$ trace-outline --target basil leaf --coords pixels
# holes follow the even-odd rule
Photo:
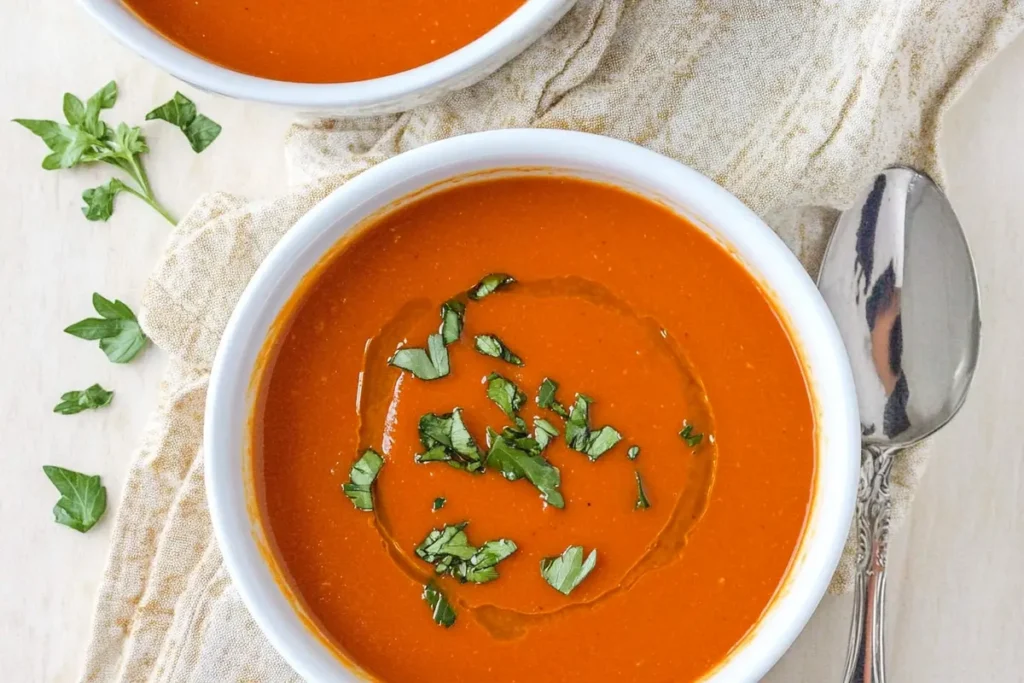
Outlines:
[[[678,433],[684,440],[690,448],[694,448],[701,443],[704,435],[701,433],[694,433],[693,426],[690,424],[684,421],[683,429]]]
[[[497,336],[484,334],[475,336],[475,347],[477,351],[484,355],[499,358],[504,361],[517,366],[524,366],[523,361],[515,354],[509,350]]]
[[[542,450],[545,449],[550,442],[559,435],[559,431],[548,421],[542,418],[533,417],[534,429],[534,439]]]
[[[516,422],[520,420],[518,413],[526,399],[526,395],[510,380],[496,373],[492,373],[487,376],[487,395],[502,411],[511,421]]]
[[[457,341],[460,337],[464,324],[465,304],[456,299],[451,299],[442,304],[441,311],[442,323],[441,330],[441,334],[443,341],[446,345]]]
[[[89,531],[102,517],[106,509],[106,489],[102,486],[100,476],[91,476],[63,468],[49,465],[43,467],[44,473],[62,495],[53,509],[55,521],[83,533]]]
[[[424,586],[422,597],[431,609],[431,614],[433,619],[437,624],[447,628],[451,627],[456,621],[456,613],[444,595],[433,581]]]
[[[541,448],[537,441],[525,436],[520,436],[513,430],[506,429],[502,434],[494,433],[492,429],[488,431],[490,447],[486,462],[487,466],[496,469],[509,481],[525,478],[538,489],[543,500],[554,507],[564,508],[564,499],[559,490],[560,484],[560,472],[557,468],[541,456]]]
[[[183,131],[195,153],[200,153],[213,143],[222,131],[222,127],[216,122],[200,113]]]
[[[540,408],[547,409],[564,418],[568,417],[568,412],[564,406],[556,400],[556,394],[559,384],[550,378],[544,378],[540,386],[536,400]]]
[[[450,574],[461,582],[486,583],[499,577],[495,566],[517,550],[516,543],[506,539],[488,542],[478,549],[471,544],[464,530],[468,523],[463,522],[456,525],[447,525],[440,529],[433,529],[415,550],[416,555],[427,562],[433,564],[437,574]]]
[[[75,126],[83,124],[85,120],[85,106],[79,98],[70,93],[65,93],[63,97],[63,112],[68,125]]]
[[[483,456],[463,420],[461,408],[456,408],[450,413],[438,415],[431,413],[423,415],[419,422],[419,438],[427,452],[415,456],[416,462],[421,463],[440,461],[445,462],[455,468],[478,474],[483,468]]]
[[[546,582],[564,595],[568,595],[586,578],[596,565],[597,557],[596,549],[592,550],[584,561],[583,556],[584,552],[582,546],[569,546],[560,556],[544,558],[541,562],[541,573]]]
[[[499,289],[515,282],[515,279],[510,275],[503,273],[493,273],[486,276],[471,289],[469,290],[468,295],[471,300],[478,301],[493,293]]]
[[[112,108],[117,101],[118,89],[115,81],[111,81],[102,87],[87,100],[84,119],[82,124],[85,129],[98,138],[103,136],[107,127],[98,119],[101,110]]]
[[[82,208],[82,212],[89,221],[107,221],[112,215],[114,207],[114,199],[118,193],[126,189],[125,184],[116,178],[111,180],[105,185],[101,185],[95,188],[88,189],[83,192],[82,198],[86,205]]]
[[[180,92],[176,92],[171,100],[149,112],[146,116],[146,120],[164,120],[178,127],[185,135],[194,151],[199,153],[206,149],[219,135],[222,130],[221,126],[204,115],[198,114],[194,103]]]
[[[111,402],[114,392],[105,390],[99,384],[95,384],[82,391],[73,391],[64,393],[61,397],[61,402],[54,407],[54,412],[66,415],[76,414],[85,410],[99,408],[107,405]]]
[[[628,449],[627,454],[628,459],[635,460],[639,456],[640,452],[640,446],[633,445]]]
[[[435,512],[443,508],[446,503],[446,499],[443,497],[438,497],[433,500],[432,506],[432,511]]]
[[[357,510],[370,511],[374,509],[372,486],[378,475],[384,463],[383,459],[373,448],[365,450],[362,455],[353,465],[350,471],[349,482],[342,485],[343,494],[349,498]]]
[[[197,114],[197,109],[191,100],[179,92],[175,92],[172,99],[152,110],[145,116],[145,120],[163,120],[183,129],[193,122]]]
[[[400,349],[388,360],[388,364],[409,372],[419,379],[424,380],[434,380],[448,375],[450,370],[448,353],[440,334],[430,334],[428,338],[427,350],[420,348],[406,348]]]
[[[620,433],[612,427],[605,426],[595,431],[591,431],[589,425],[589,406],[592,402],[591,398],[578,393],[574,406],[570,410],[566,425],[565,437],[570,448],[585,454],[594,461],[618,443],[622,437]]]
[[[109,360],[115,363],[126,363],[133,359],[146,344],[147,338],[130,308],[119,300],[112,302],[94,292],[93,305],[102,318],[87,318],[71,325],[63,330],[69,334],[87,340],[99,340],[99,346],[106,354]]]
[[[640,510],[650,508],[650,503],[646,495],[640,473],[636,470],[635,475],[637,490],[637,499],[635,505],[635,509]]]

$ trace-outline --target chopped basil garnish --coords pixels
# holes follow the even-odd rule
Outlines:
[[[439,625],[449,629],[456,621],[456,615],[454,610],[442,592],[433,581],[424,586],[422,599],[427,603],[431,610],[433,620]]]
[[[559,432],[548,420],[534,416],[533,420],[534,426],[534,439],[542,450],[545,449],[550,442],[559,435]]]
[[[640,446],[634,445],[628,449],[627,454],[628,459],[635,460],[639,456],[640,452]]]
[[[690,424],[684,421],[683,429],[678,433],[684,440],[690,448],[694,448],[702,442],[703,437],[703,433],[694,433],[693,426]]]
[[[58,501],[53,508],[54,521],[83,533],[89,531],[105,514],[107,502],[106,491],[98,475],[88,475],[56,466],[44,465],[42,470],[61,495]]]
[[[438,497],[433,500],[432,506],[432,511],[436,512],[444,507],[446,503],[446,498],[442,497]]]
[[[540,564],[541,573],[546,582],[564,595],[568,595],[586,578],[596,565],[597,557],[596,549],[592,550],[584,561],[583,556],[584,552],[582,546],[569,546],[560,556],[544,558]]]
[[[518,550],[516,544],[510,540],[502,539],[487,542],[479,548],[471,545],[464,530],[468,523],[463,522],[456,525],[447,525],[440,529],[433,529],[415,550],[416,555],[434,566],[437,574],[449,574],[461,582],[486,583],[499,577],[495,566]]]
[[[420,348],[401,348],[389,359],[388,364],[410,372],[420,380],[434,380],[448,375],[450,370],[448,353],[441,334],[432,334],[428,336],[427,350]]]
[[[497,336],[485,334],[475,336],[475,347],[477,351],[484,355],[500,359],[508,363],[518,366],[524,366],[522,359],[512,352]]]
[[[572,449],[585,454],[592,460],[596,460],[619,442],[622,437],[618,431],[608,425],[591,432],[589,425],[589,406],[593,399],[578,393],[575,403],[569,412],[569,416],[567,420],[565,435],[567,443]]]
[[[518,414],[527,397],[512,381],[496,373],[491,373],[487,378],[487,395],[502,411],[512,421],[521,429],[525,429],[525,424]]]
[[[482,299],[499,289],[515,282],[515,279],[510,275],[503,273],[494,273],[486,276],[468,292],[469,298],[475,301]]]
[[[635,475],[637,490],[637,499],[635,505],[635,509],[640,510],[650,508],[650,503],[646,495],[640,473],[636,470]]]
[[[550,505],[557,508],[564,508],[564,498],[559,491],[560,483],[560,471],[541,455],[541,448],[538,442],[527,435],[507,427],[500,435],[488,429],[488,437],[490,448],[487,458],[487,466],[496,469],[510,482],[524,477],[539,490],[543,499]]]
[[[464,324],[465,304],[457,299],[451,299],[442,304],[441,311],[442,323],[440,332],[445,346],[459,340]]]
[[[350,482],[342,485],[342,489],[344,493],[352,502],[356,509],[364,511],[370,511],[374,510],[372,490],[372,485],[384,463],[383,459],[374,449],[367,449],[351,468],[350,473]]]
[[[564,418],[568,417],[568,412],[564,406],[557,400],[555,395],[559,385],[553,380],[549,378],[545,378],[541,383],[536,400],[540,408],[547,409]]]
[[[479,473],[483,468],[483,455],[463,422],[461,408],[456,408],[450,413],[439,415],[431,413],[423,415],[419,422],[419,438],[427,452],[415,456],[416,462],[445,462],[454,468]]]

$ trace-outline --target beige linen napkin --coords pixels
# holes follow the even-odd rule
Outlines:
[[[99,598],[83,681],[279,682],[299,680],[257,630],[226,574],[206,510],[203,474],[202,421],[209,368],[229,314],[252,273],[276,242],[313,204],[360,171],[398,153],[440,138],[487,129],[527,126],[575,129],[631,140],[694,167],[735,193],[774,227],[812,273],[816,270],[831,222],[873,172],[895,162],[915,165],[938,177],[936,142],[943,112],[977,70],[1024,27],[1024,0],[714,0],[582,0],[553,31],[492,77],[441,102],[400,115],[358,120],[314,120],[294,125],[285,148],[293,186],[276,199],[252,204],[222,193],[205,196],[174,231],[144,293],[143,327],[170,358],[159,404],[133,462],[115,524],[112,550]],[[897,520],[905,515],[927,455],[920,449],[896,462],[894,494]],[[850,588],[853,558],[849,547],[832,585],[836,592]]]

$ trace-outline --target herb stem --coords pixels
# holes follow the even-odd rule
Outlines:
[[[178,224],[174,218],[156,199],[153,193],[145,170],[134,155],[128,158],[132,171],[131,175],[138,183],[142,190],[143,195],[136,192],[133,193],[142,199],[158,212],[169,222],[173,225]]]

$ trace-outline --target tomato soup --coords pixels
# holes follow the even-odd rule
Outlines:
[[[282,576],[339,654],[381,681],[693,681],[715,668],[741,640],[773,599],[795,554],[810,505],[815,461],[815,420],[803,370],[784,323],[757,282],[723,246],[665,206],[613,186],[534,172],[472,179],[413,198],[354,231],[303,282],[268,341],[253,432],[253,464],[263,523]]]
[[[123,0],[124,4],[158,32],[197,56],[238,72],[275,80],[309,83],[335,83],[359,81],[395,74],[436,60],[472,42],[502,22],[526,0],[252,0],[225,2],[214,0]]]

